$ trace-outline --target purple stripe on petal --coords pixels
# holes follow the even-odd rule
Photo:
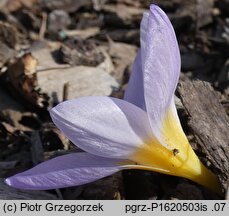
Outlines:
[[[67,187],[85,184],[96,180],[110,175],[124,168],[117,165],[120,160],[110,159],[100,157],[96,156],[86,153],[82,152],[83,153],[76,153],[60,156],[42,163],[31,169],[6,179],[5,182],[9,185],[13,187],[22,189],[39,190],[43,190],[59,188]]]

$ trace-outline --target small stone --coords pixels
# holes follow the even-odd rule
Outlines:
[[[51,12],[48,17],[48,27],[49,31],[54,32],[56,32],[60,30],[65,29],[71,24],[71,19],[69,15],[65,11],[61,10],[55,10]]]

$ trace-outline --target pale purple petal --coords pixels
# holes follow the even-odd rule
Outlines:
[[[125,100],[139,107],[144,110],[145,110],[145,103],[143,85],[143,77],[141,59],[141,51],[139,50],[136,57],[133,65],[131,74],[126,91],[125,90],[124,100]]]
[[[169,107],[176,88],[179,77],[180,71],[180,55],[177,41],[174,30],[167,16],[159,7],[155,5],[151,5],[150,10],[148,17],[148,22],[145,21],[146,24],[142,25],[142,28],[147,28],[142,32],[147,32],[141,40],[142,67],[144,75],[144,92],[145,98],[146,108],[151,126],[156,136],[159,137],[159,133],[160,125],[168,108]]]
[[[141,39],[141,47],[138,52],[134,62],[133,65],[131,74],[130,79],[129,79],[127,88],[124,95],[124,100],[125,100],[139,107],[144,110],[146,110],[144,94],[143,74],[142,67],[142,59],[141,50],[145,50],[145,39],[147,34],[148,18],[149,13],[144,12],[142,20],[141,23],[140,31]]]
[[[76,153],[60,156],[42,163],[31,169],[24,172],[20,173],[5,180],[7,184],[13,187],[22,189],[39,190],[43,190],[59,188],[67,187],[85,184],[96,180],[110,175],[124,168],[118,165],[119,160],[113,159],[104,158],[96,156],[87,153],[81,152],[83,153]]]
[[[143,52],[146,48],[147,44],[146,45],[146,40],[148,33],[148,22],[149,12],[144,12],[143,15],[140,26],[140,36],[141,50],[143,50]]]
[[[138,147],[151,137],[151,130],[146,112],[134,105],[123,100],[107,97],[82,97],[82,98],[66,101],[58,105],[51,110],[51,116],[54,122],[73,143],[82,149],[92,154],[104,157],[127,159],[129,155],[133,153]]]

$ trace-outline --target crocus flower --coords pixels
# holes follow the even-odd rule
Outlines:
[[[76,153],[60,156],[42,163],[31,169],[6,179],[7,184],[14,187],[24,189],[52,189],[80,185],[91,182],[125,169],[143,169],[187,178],[216,191],[219,191],[219,182],[215,175],[202,164],[191,147],[181,127],[174,101],[174,94],[178,81],[181,67],[179,49],[174,30],[166,14],[157,5],[150,5],[150,12],[144,13],[141,25],[141,47],[134,62],[132,74],[123,100],[110,97],[96,96],[84,97],[63,102],[52,109],[50,113],[53,121],[71,141],[85,152]]]

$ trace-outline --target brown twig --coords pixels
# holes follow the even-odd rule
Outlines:
[[[47,13],[43,12],[42,15],[42,21],[39,33],[39,40],[43,40],[44,38],[45,33],[47,28]]]
[[[69,94],[69,86],[70,86],[69,82],[66,82],[63,87],[63,101],[64,101],[68,100]]]

